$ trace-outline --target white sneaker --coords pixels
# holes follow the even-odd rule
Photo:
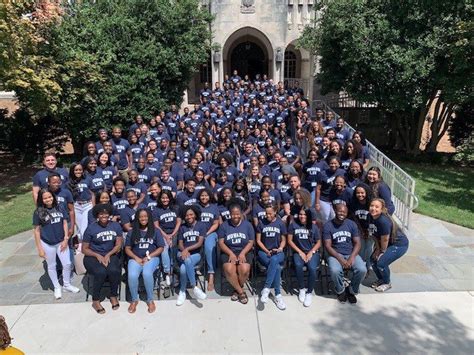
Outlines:
[[[179,306],[183,305],[185,301],[186,297],[186,292],[184,292],[180,291],[177,298],[176,305]]]
[[[302,304],[305,300],[306,292],[306,289],[300,289],[298,297],[299,300]]]
[[[72,285],[66,285],[68,286],[63,286],[63,290],[68,292],[75,293],[79,293],[80,291],[80,289]]]
[[[207,297],[207,295],[197,286],[196,285],[193,289],[193,293],[195,297],[196,298],[202,300],[206,299]]]
[[[269,298],[270,290],[269,288],[264,288],[261,293],[261,296],[260,301],[263,303],[267,303]]]
[[[309,307],[312,303],[312,293],[306,293],[305,298],[303,304],[305,307]]]
[[[54,296],[56,300],[60,299],[62,298],[62,294],[61,289],[60,287],[56,288],[54,290]]]
[[[281,310],[285,310],[286,309],[286,305],[281,294],[280,294],[275,297],[275,301],[277,308]]]
[[[171,279],[169,275],[167,274],[165,277],[165,282],[167,286],[170,286],[171,284]]]

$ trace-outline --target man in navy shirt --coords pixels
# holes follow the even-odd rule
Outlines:
[[[112,139],[111,141],[118,160],[117,167],[119,174],[124,180],[128,182],[128,169],[130,164],[129,159],[127,152],[130,146],[128,141],[122,138],[121,139],[122,133],[121,128],[115,126],[112,131]]]
[[[367,271],[365,264],[358,254],[360,250],[360,234],[356,223],[347,218],[348,209],[346,205],[338,204],[335,208],[336,217],[332,220],[325,223],[323,229],[323,238],[325,247],[329,254],[328,261],[331,276],[339,302],[344,303],[348,300],[353,304],[357,302],[356,294],[359,292],[359,286]],[[350,286],[345,288],[344,281],[345,271],[352,271],[352,276],[350,276]]]

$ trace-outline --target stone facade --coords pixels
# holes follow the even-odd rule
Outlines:
[[[297,79],[309,97],[313,96],[313,74],[315,70],[313,58],[305,49],[295,49],[295,42],[300,36],[304,26],[309,24],[314,14],[314,6],[315,0],[202,0],[202,5],[208,8],[215,18],[212,25],[213,40],[214,46],[210,62],[206,68],[207,73],[197,73],[190,86],[189,99],[196,95],[206,77],[213,82],[222,82],[226,74],[231,75],[234,69],[245,68],[249,71],[256,70],[261,74],[266,74],[275,81],[282,81],[287,80],[291,85]],[[242,76],[248,73],[238,72]]]

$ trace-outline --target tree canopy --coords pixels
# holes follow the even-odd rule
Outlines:
[[[33,123],[48,117],[64,128],[74,143],[80,143],[95,134],[98,128],[125,125],[137,114],[148,116],[167,108],[171,104],[180,104],[183,93],[197,66],[206,61],[210,47],[210,22],[212,18],[207,10],[200,8],[198,0],[112,0],[67,2],[42,0],[36,3],[24,0],[13,3],[7,0],[2,0],[3,5],[0,14],[0,67],[0,81],[5,89],[16,91],[22,109],[26,109]]]
[[[420,136],[429,105],[441,93],[441,99],[452,106],[444,105],[447,110],[472,100],[473,68],[472,16],[474,7],[467,1],[461,0],[405,1],[401,2],[358,0],[321,0],[317,10],[321,13],[312,25],[305,29],[299,45],[307,48],[320,57],[320,79],[323,93],[345,91],[357,101],[375,103],[392,117],[393,127],[397,130],[406,150],[413,152],[418,150]]]

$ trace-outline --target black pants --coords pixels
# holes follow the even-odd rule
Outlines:
[[[117,255],[113,255],[110,259],[108,266],[106,267],[98,261],[96,257],[88,256],[84,256],[84,265],[88,273],[93,276],[93,286],[92,297],[93,301],[100,301],[100,293],[101,289],[107,278],[108,278],[110,285],[110,297],[118,297],[118,289],[120,281],[121,271],[120,259]]]

